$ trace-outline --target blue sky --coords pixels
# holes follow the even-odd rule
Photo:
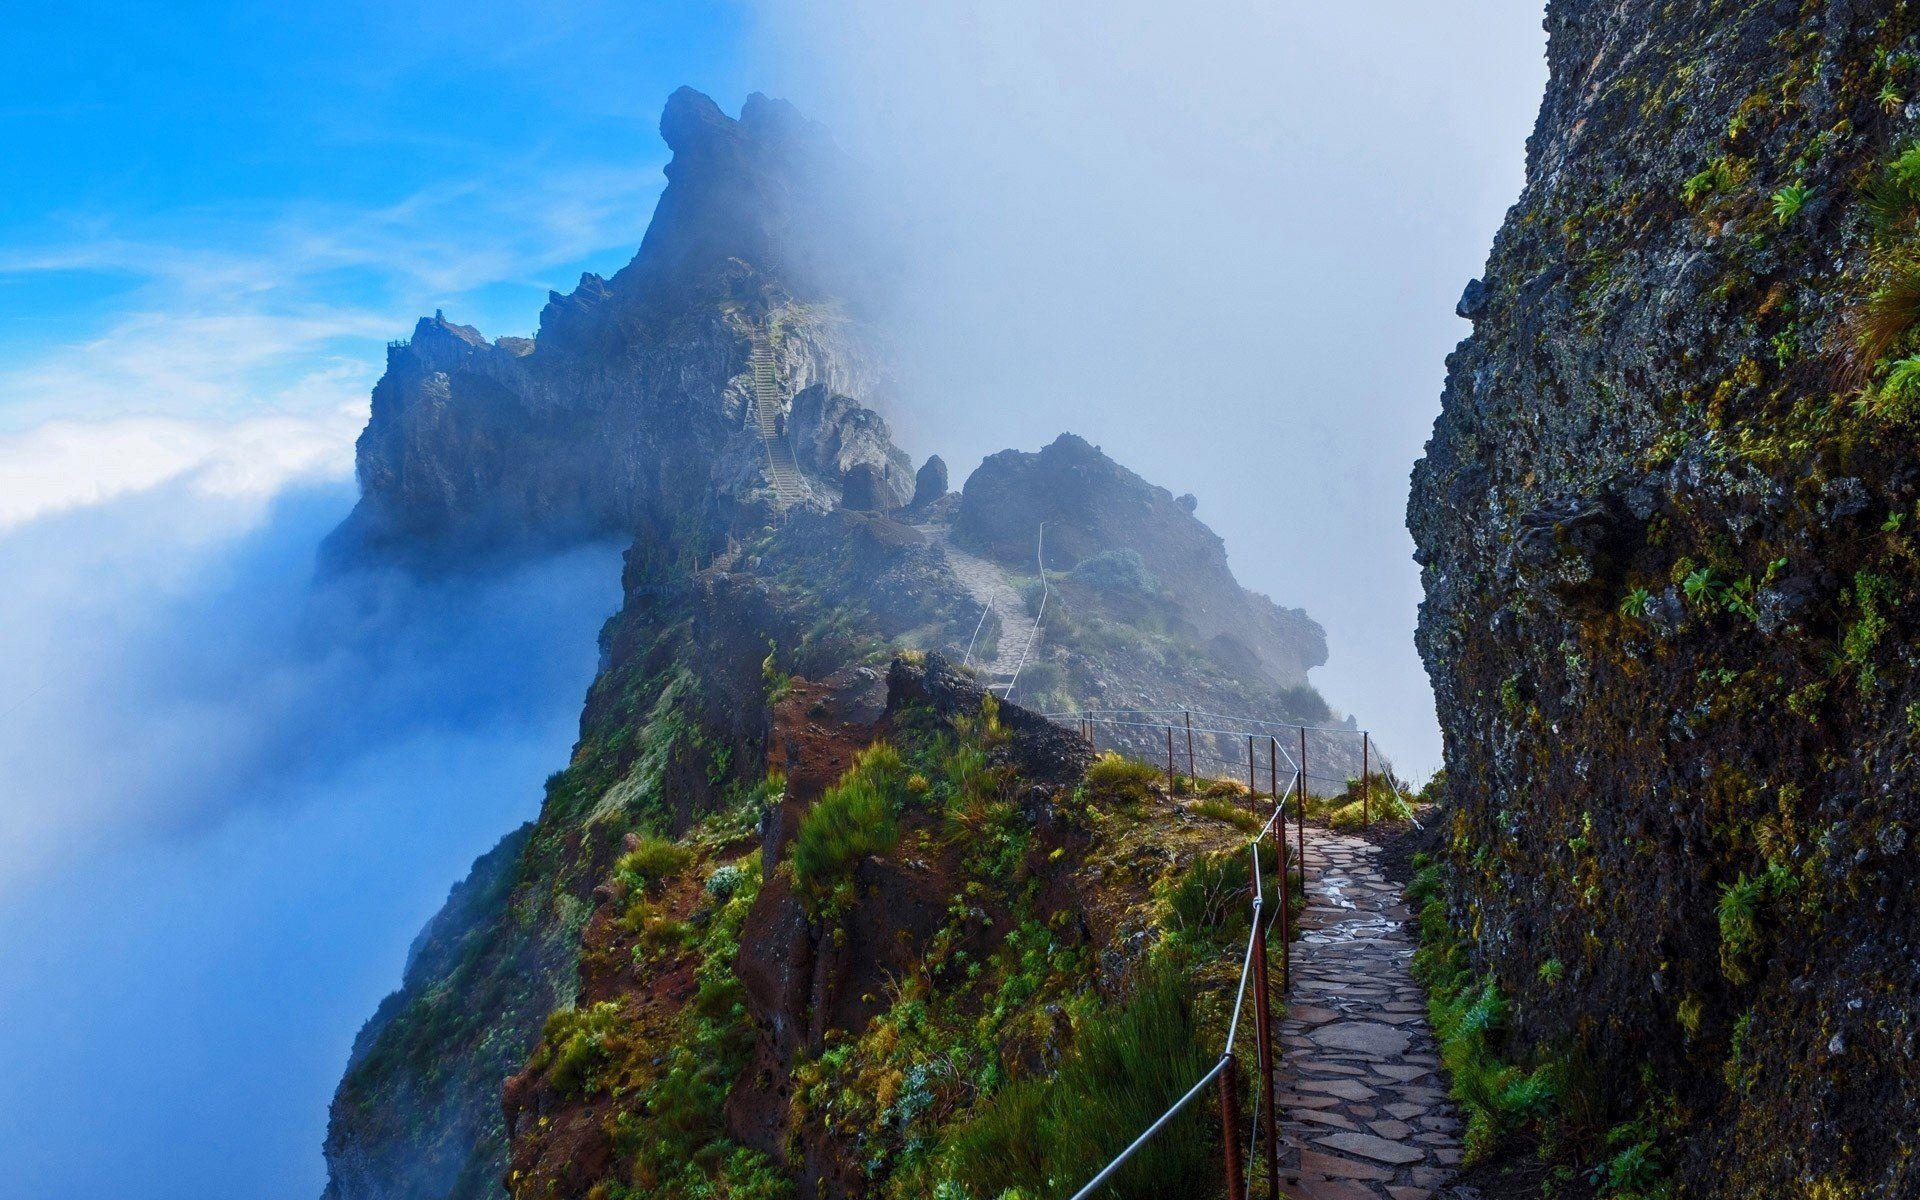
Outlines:
[[[132,412],[205,420],[271,411],[318,413],[365,393],[385,338],[404,336],[412,317],[441,305],[494,332],[529,332],[548,287],[569,288],[582,270],[617,268],[636,245],[659,187],[664,152],[653,129],[663,97],[681,82],[736,95],[742,13],[733,3],[675,3],[42,5],[11,15],[0,71],[0,137],[8,148],[8,185],[0,194],[0,432],[59,418],[99,419]]]
[[[355,1031],[398,980],[408,943],[474,858],[537,808],[543,778],[565,762],[595,658],[594,632],[617,600],[618,556],[603,546],[447,590],[384,582],[313,585],[313,547],[351,505],[351,449],[388,341],[439,306],[496,334],[531,331],[548,289],[621,266],[634,251],[663,182],[656,116],[669,91],[686,82],[739,101],[740,10],[724,2],[665,4],[81,4],[10,11],[0,61],[0,580],[0,1026],[16,1038],[0,1065],[0,1092],[34,1102],[0,1106],[1,1194],[112,1200],[252,1200],[319,1195],[326,1106]]]

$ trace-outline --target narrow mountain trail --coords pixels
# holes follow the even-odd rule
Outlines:
[[[1001,630],[995,654],[989,657],[975,653],[974,660],[984,675],[996,683],[1005,682],[1015,671],[1037,636],[1037,622],[1001,567],[990,561],[953,546],[944,527],[923,526],[919,529],[941,549],[955,577],[976,601],[990,608],[999,618]]]
[[[1285,1139],[1281,1180],[1286,1194],[1306,1200],[1428,1200],[1453,1175],[1461,1156],[1462,1122],[1447,1093],[1426,1015],[1425,994],[1409,973],[1413,946],[1405,924],[1408,912],[1402,891],[1378,869],[1379,848],[1355,836],[1309,829],[1307,903],[1294,953],[1290,1006],[1279,1030],[1279,1112]]]

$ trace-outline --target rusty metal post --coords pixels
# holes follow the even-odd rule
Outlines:
[[[1363,731],[1363,760],[1362,783],[1363,828],[1370,827],[1370,735]]]
[[[1194,744],[1190,710],[1183,712],[1186,731],[1186,744],[1189,767],[1188,777],[1191,782],[1197,779]]]
[[[1225,1172],[1225,1200],[1245,1200],[1242,1171],[1238,1146],[1239,1119],[1235,1059],[1229,1050],[1224,1068],[1218,1076]]]
[[[1282,931],[1281,942],[1282,964],[1282,990],[1290,990],[1290,941],[1291,929],[1290,896],[1291,884],[1289,866],[1290,855],[1283,812],[1275,833],[1279,851],[1278,861],[1280,881],[1280,895],[1278,918]],[[1304,888],[1304,864],[1302,864],[1302,882]]]
[[[1282,807],[1282,796],[1278,786],[1277,763],[1277,739],[1270,736],[1270,776],[1271,794],[1276,808]],[[1284,851],[1285,842],[1284,831],[1284,811],[1278,821],[1281,834],[1280,842]],[[1281,857],[1284,861],[1285,856],[1284,852]]]
[[[1176,794],[1174,758],[1173,739],[1173,732],[1170,725],[1166,729],[1168,791],[1170,796]]]
[[[1306,863],[1304,821],[1309,790],[1306,728],[1302,725],[1300,729],[1299,758],[1300,786],[1297,798],[1297,828],[1300,856],[1300,868],[1303,891],[1306,885]]]
[[[1263,912],[1263,927],[1252,940],[1256,981],[1256,1016],[1258,1023],[1257,1043],[1260,1077],[1260,1126],[1255,1135],[1265,1142],[1269,1197],[1278,1197],[1278,1148],[1275,1119],[1275,1067],[1270,1024],[1270,980],[1266,949],[1266,930],[1272,922]],[[1284,867],[1280,874],[1283,897],[1287,886]]]
[[[1250,810],[1255,807],[1254,803],[1258,796],[1257,785],[1255,774],[1254,739],[1250,734],[1247,739],[1248,787],[1248,806]]]

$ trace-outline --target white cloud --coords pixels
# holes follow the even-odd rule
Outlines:
[[[0,372],[0,429],[22,430],[49,421],[144,415],[234,422],[262,413],[329,414],[366,393],[382,368],[385,341],[408,334],[416,317],[437,308],[486,326],[490,318],[517,333],[533,326],[542,287],[570,288],[573,268],[587,258],[605,272],[622,264],[638,244],[662,183],[659,162],[555,167],[538,150],[472,178],[441,183],[388,203],[356,206],[328,200],[298,200],[268,210],[194,211],[135,224],[115,219],[69,217],[66,237],[0,251],[0,275],[22,282],[30,304],[34,279],[131,278],[137,282],[86,336],[52,339],[18,354]],[[492,311],[483,293],[504,283],[525,288],[509,312]]]
[[[1181,6],[1146,0],[818,0],[758,0],[761,51],[780,88],[870,167],[869,181],[907,240],[895,319],[902,393],[896,429],[961,468],[1006,445],[1030,448],[1072,429],[1160,484],[1199,495],[1202,514],[1227,541],[1243,583],[1308,609],[1328,626],[1331,662],[1314,674],[1335,704],[1375,726],[1400,767],[1418,775],[1439,764],[1439,736],[1426,679],[1410,642],[1420,584],[1403,523],[1408,471],[1432,427],[1448,348],[1467,331],[1452,309],[1522,181],[1523,143],[1544,80],[1540,0],[1441,5],[1400,0],[1308,5],[1239,0]]]
[[[55,512],[98,503],[177,480],[206,496],[264,499],[291,483],[306,479],[344,476],[351,471],[353,439],[365,419],[365,404],[351,401],[319,416],[271,414],[226,423],[158,417],[131,417],[100,421],[53,421],[0,438],[0,532]]]

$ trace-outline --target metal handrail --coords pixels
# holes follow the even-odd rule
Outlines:
[[[1272,720],[1266,718],[1231,714],[1210,713],[1187,708],[1150,709],[1142,708],[1092,708],[1047,712],[1039,714],[1055,720],[1083,717],[1098,717],[1108,714],[1150,717],[1186,714],[1205,719],[1234,721],[1296,731],[1345,734],[1358,737],[1368,735],[1370,730],[1340,726],[1329,726]],[[1248,730],[1221,731],[1243,736]]]
[[[1210,1083],[1214,1082],[1233,1063],[1233,1048],[1246,1002],[1249,981],[1254,969],[1256,947],[1263,934],[1261,915],[1264,902],[1264,879],[1259,860],[1259,844],[1272,833],[1275,823],[1284,819],[1287,799],[1303,796],[1298,770],[1284,793],[1274,798],[1274,810],[1248,844],[1252,862],[1252,890],[1251,905],[1252,927],[1242,961],[1239,981],[1222,1055],[1201,1078],[1069,1199],[1085,1200],[1158,1133]],[[1249,1165],[1253,1161],[1260,1139],[1258,1116],[1260,1110],[1256,1098],[1255,1119],[1249,1130]],[[1288,852],[1284,838],[1279,839],[1283,888],[1285,883]],[[1242,1178],[1251,1179],[1251,1169]],[[1282,929],[1283,940],[1289,931]],[[1260,981],[1265,986],[1264,972]]]
[[[962,666],[965,667],[970,665],[974,647],[987,615],[994,611],[990,598],[983,606],[983,610],[967,646],[963,660]]]

